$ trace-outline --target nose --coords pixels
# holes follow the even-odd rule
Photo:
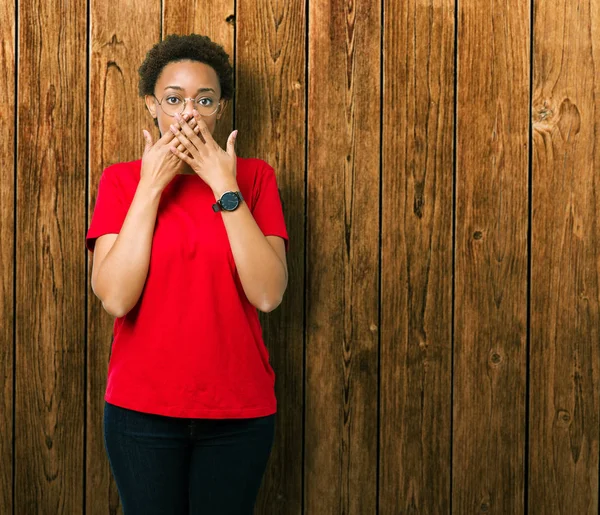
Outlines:
[[[184,100],[184,109],[182,113],[180,114],[187,114],[192,117],[193,108],[194,110],[194,99],[192,98],[187,98],[185,99]]]

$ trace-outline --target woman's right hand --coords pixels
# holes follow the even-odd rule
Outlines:
[[[147,130],[143,130],[145,145],[142,160],[140,181],[160,194],[176,175],[182,173],[187,165],[170,151],[174,137],[172,132],[168,131],[159,139],[154,143],[151,135]],[[178,150],[185,151],[185,147],[180,143]],[[194,124],[193,130],[197,133],[200,129]]]

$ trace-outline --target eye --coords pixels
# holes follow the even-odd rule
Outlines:
[[[168,105],[177,105],[182,102],[182,100],[179,96],[173,95],[169,95],[164,99]]]
[[[203,107],[211,107],[215,102],[212,98],[208,97],[200,97],[196,99],[196,104]]]

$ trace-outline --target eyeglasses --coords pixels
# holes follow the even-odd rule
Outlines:
[[[201,116],[208,117],[216,113],[219,109],[220,105],[220,101],[214,97],[204,95],[200,95],[196,98],[190,97],[184,97],[178,94],[171,93],[167,94],[160,100],[155,96],[153,95],[156,100],[165,114],[172,117],[183,113],[188,101],[192,101],[195,108]]]

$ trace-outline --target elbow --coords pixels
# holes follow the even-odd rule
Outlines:
[[[117,291],[113,291],[109,284],[98,280],[96,276],[92,275],[91,283],[92,290],[98,299],[101,301],[103,309],[110,315],[116,318],[123,318],[132,309],[135,303],[131,304],[131,299],[125,297]]]
[[[278,296],[265,296],[257,302],[252,304],[260,311],[264,313],[269,313],[275,310],[281,303],[283,298],[282,294]]]
[[[273,311],[280,305],[281,301],[277,302],[264,302],[257,306],[256,306],[258,310],[264,313],[269,313]]]
[[[105,311],[112,316],[116,318],[121,318],[125,316],[129,312],[131,308],[121,303],[115,301],[111,301],[107,299],[108,300],[102,300],[102,305]]]
[[[116,298],[112,298],[108,295],[104,295],[96,290],[94,282],[92,285],[92,289],[94,293],[101,302],[103,309],[110,315],[116,318],[120,318],[124,316],[131,310],[131,306],[126,306],[124,302]]]
[[[270,313],[280,306],[282,302],[284,294],[287,288],[287,276],[282,280],[282,284],[270,291],[264,291],[261,297],[258,298],[257,301],[252,303],[258,310],[264,313]]]
[[[105,311],[112,316],[116,318],[121,318],[125,316],[131,310],[121,306],[110,304],[103,302],[102,305]]]

